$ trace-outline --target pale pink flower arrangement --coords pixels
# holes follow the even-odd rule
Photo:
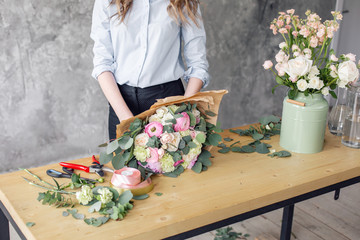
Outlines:
[[[300,19],[298,15],[294,15],[295,9],[290,9],[285,12],[279,12],[279,16],[272,21],[270,27],[274,35],[281,34],[285,41],[279,45],[280,50],[275,57],[276,62],[274,71],[272,60],[266,60],[263,65],[264,69],[270,69],[276,77],[277,85],[273,88],[273,92],[276,87],[282,85],[286,86],[290,88],[288,95],[290,99],[294,99],[298,92],[302,92],[306,95],[315,93],[330,94],[335,98],[337,97],[333,90],[337,87],[347,87],[351,84],[359,79],[359,75],[360,61],[357,65],[355,55],[350,53],[341,55],[337,58],[333,49],[329,49],[331,41],[339,27],[338,21],[342,19],[342,15],[338,12],[332,11],[333,19],[322,22],[320,16],[308,10],[305,14],[306,19]]]

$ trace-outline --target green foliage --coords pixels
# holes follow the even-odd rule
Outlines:
[[[282,150],[284,151],[275,152],[270,154],[268,154],[268,156],[273,157],[277,157],[281,158],[286,157],[290,157],[291,155],[291,153],[287,151],[286,151]]]
[[[100,154],[99,161],[101,165],[105,164],[111,161],[113,157],[113,154],[112,153],[108,154],[105,152],[101,152]]]
[[[217,115],[217,114],[209,110],[207,110],[206,109],[205,114],[211,117],[213,117]]]
[[[115,140],[111,142],[107,145],[106,154],[108,155],[115,151],[119,146],[119,141],[117,140]]]
[[[32,227],[36,224],[33,222],[27,222],[26,225],[28,227]]]
[[[153,148],[159,148],[161,143],[159,139],[160,138],[155,137],[157,136],[153,136],[150,138],[149,139],[147,143],[147,146]]]
[[[267,145],[263,143],[259,143],[261,144],[257,144],[256,147],[255,151],[261,154],[265,154],[270,152]]]
[[[109,219],[109,217],[99,217],[97,218],[88,218],[84,219],[84,222],[95,227],[98,227],[106,223]]]
[[[74,204],[71,199],[72,198],[66,198],[61,194],[58,192],[46,191],[48,192],[40,193],[39,194],[37,199],[40,203],[41,201],[43,205],[48,205],[58,207],[56,208],[62,207],[66,207],[73,206]]]
[[[194,165],[192,168],[193,171],[197,173],[200,173],[202,170],[202,163],[198,160]]]
[[[224,148],[218,150],[219,153],[224,153],[222,154],[227,153],[230,151],[230,148],[225,146],[226,147],[222,147]]]
[[[248,234],[244,234],[233,231],[233,228],[231,227],[224,227],[226,228],[221,228],[216,230],[216,234],[214,240],[230,240],[243,239],[247,239],[247,237],[251,236]]]
[[[134,139],[129,136],[124,136],[120,138],[119,141],[119,147],[124,150],[127,150],[128,149],[133,145]]]
[[[149,195],[147,194],[143,194],[145,195],[135,196],[132,198],[135,200],[143,200],[149,198]]]
[[[163,194],[164,193],[156,192],[155,195],[158,196],[162,196]]]
[[[216,133],[213,133],[208,136],[208,140],[210,144],[210,145],[217,146],[222,139],[220,135]]]
[[[225,137],[227,138],[223,138],[223,140],[229,142],[233,141],[233,139],[231,138]]]

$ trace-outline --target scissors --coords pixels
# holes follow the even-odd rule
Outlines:
[[[61,172],[58,171],[53,169],[49,169],[46,171],[47,175],[52,176],[50,177],[61,178],[71,178],[74,171],[73,169],[70,169],[63,167],[63,169],[65,173]],[[84,180],[89,183],[96,183],[97,181],[97,180],[86,178],[80,177],[80,179]]]
[[[64,162],[60,162],[60,165],[66,168],[71,169],[75,169],[84,171],[90,173],[95,173],[101,177],[105,176],[104,171],[107,171],[113,173],[114,171],[113,169],[106,167],[100,164],[98,160],[97,161],[94,155],[92,157],[92,161],[93,161],[91,166],[87,166],[76,164]]]

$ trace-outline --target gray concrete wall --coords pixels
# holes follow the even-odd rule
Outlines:
[[[107,139],[107,103],[96,81],[91,78],[92,62],[92,42],[89,36],[93,1],[79,0],[46,1],[32,0],[0,0],[0,154],[1,163],[0,172],[15,170],[19,167],[28,167],[89,156],[100,151],[96,146]],[[273,36],[269,29],[269,22],[281,11],[291,8],[302,14],[308,9],[315,11],[324,18],[329,18],[330,10],[335,8],[335,0],[304,1],[288,0],[204,0],[203,13],[208,39],[208,57],[210,64],[210,70],[213,80],[208,89],[227,89],[231,92],[225,96],[219,118],[224,129],[254,122],[261,116],[273,113],[281,115],[282,102],[286,89],[279,89],[274,96],[271,91],[274,81],[270,73],[262,69],[263,60],[273,58],[280,40]]]

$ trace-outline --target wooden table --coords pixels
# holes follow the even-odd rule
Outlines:
[[[64,239],[70,237],[76,239],[158,239],[170,237],[181,239],[207,231],[272,210],[284,207],[284,214],[282,234],[282,239],[290,239],[291,225],[294,204],[298,202],[360,181],[360,150],[346,147],[340,143],[340,138],[333,136],[327,132],[323,151],[316,154],[294,154],[289,158],[271,158],[266,155],[255,153],[235,153],[219,154],[217,146],[212,149],[213,156],[212,160],[213,164],[208,171],[198,174],[188,170],[176,179],[162,176],[153,177],[155,188],[148,199],[135,202],[135,206],[126,217],[124,221],[111,221],[98,228],[88,225],[82,221],[70,217],[63,217],[62,213],[65,209],[58,209],[40,204],[36,199],[40,189],[29,185],[20,176],[32,177],[22,171],[6,174],[0,176],[0,198],[5,215],[12,221],[27,239]],[[61,170],[60,166],[54,164],[48,166],[38,167],[30,170],[44,179],[50,181],[44,172],[50,168]],[[224,131],[221,136],[240,140],[242,144],[252,141],[249,137],[242,137],[228,131]],[[282,150],[279,146],[279,136],[275,136],[267,142],[277,150]],[[87,208],[76,205],[77,209],[88,217],[96,216],[87,212]],[[71,161],[82,164],[90,163],[90,157]],[[30,228],[26,226],[26,222],[36,222],[34,226]],[[154,192],[162,192],[163,196],[157,196]],[[82,172],[83,177],[91,176]]]

